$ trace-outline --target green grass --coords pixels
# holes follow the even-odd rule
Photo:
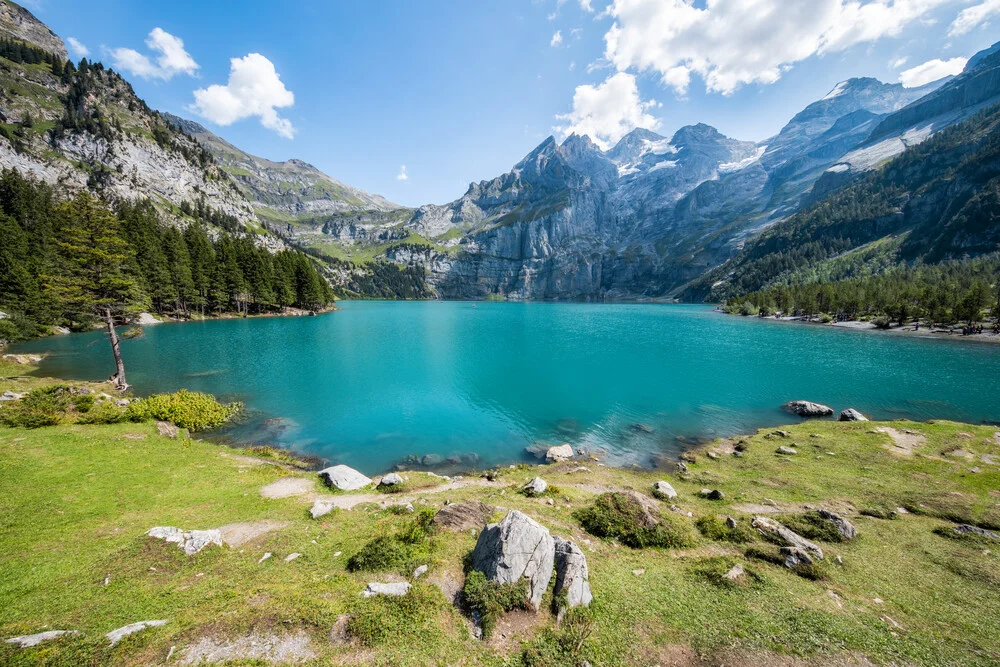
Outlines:
[[[308,517],[309,498],[264,499],[259,489],[285,475],[315,476],[255,461],[241,452],[198,440],[160,438],[151,424],[72,425],[0,431],[0,638],[54,629],[79,629],[87,634],[24,652],[0,643],[0,664],[126,665],[161,664],[172,645],[181,650],[206,634],[233,638],[249,631],[305,631],[317,656],[314,664],[560,664],[585,659],[596,665],[669,664],[674,646],[693,650],[710,662],[735,662],[736,655],[750,655],[765,665],[776,654],[804,657],[820,664],[847,656],[865,656],[876,663],[989,665],[1000,661],[1000,550],[975,540],[951,539],[934,531],[951,526],[952,515],[988,524],[999,508],[1000,469],[984,463],[972,474],[969,462],[940,455],[958,443],[968,452],[1000,454],[993,428],[943,422],[891,424],[923,433],[928,441],[909,458],[890,453],[888,435],[871,432],[876,425],[815,421],[787,427],[801,455],[779,460],[762,432],[750,437],[743,457],[699,458],[686,473],[668,476],[680,497],[672,502],[699,518],[733,516],[743,527],[755,513],[748,505],[779,504],[781,517],[806,515],[806,506],[834,506],[857,526],[860,536],[849,542],[823,544],[827,559],[808,572],[793,572],[770,560],[777,548],[762,542],[745,548],[712,529],[686,548],[630,548],[586,534],[573,512],[594,505],[599,489],[646,489],[665,473],[591,466],[592,471],[564,475],[553,465],[540,472],[561,489],[555,505],[509,492],[510,480],[540,473],[527,465],[510,472],[510,479],[438,491],[424,486],[402,496],[377,496],[387,502],[411,500],[418,509],[475,498],[494,506],[520,510],[581,547],[587,556],[594,598],[591,622],[556,627],[546,596],[537,627],[515,631],[516,640],[483,643],[471,637],[467,620],[435,584],[450,580],[452,593],[463,586],[463,562],[477,541],[470,533],[437,533],[415,541],[429,570],[406,599],[361,599],[366,582],[405,577],[413,560],[389,572],[349,572],[347,560],[381,535],[404,536],[419,521],[412,513],[396,513],[373,501],[314,520]],[[156,524],[202,529],[265,518],[286,524],[240,547],[209,548],[194,557],[143,535]],[[171,622],[107,649],[101,634],[127,623],[155,617]],[[890,521],[853,513],[849,508],[896,508],[906,503],[922,509]],[[352,614],[349,644],[330,644],[326,635],[341,614]],[[741,583],[724,583],[721,576],[738,562],[749,574]],[[709,485],[725,492],[725,502],[703,501],[697,491]],[[1,383],[26,369],[0,367]],[[657,501],[663,517],[686,519]],[[285,563],[291,551],[303,556]]]

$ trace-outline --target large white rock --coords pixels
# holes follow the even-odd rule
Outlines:
[[[547,461],[556,463],[568,460],[574,456],[574,452],[572,446],[568,444],[564,444],[557,446],[549,447],[545,457]]]
[[[22,648],[27,648],[36,646],[46,641],[49,641],[67,635],[79,635],[83,633],[72,630],[55,630],[35,634],[15,637],[7,639],[6,643],[15,644]]]
[[[529,495],[536,496],[543,494],[546,490],[548,486],[546,481],[539,477],[535,477],[523,487],[524,491]]]
[[[411,584],[403,582],[389,583],[370,582],[362,593],[365,598],[371,597],[377,595],[383,595],[401,597],[406,595],[411,588]]]
[[[330,487],[345,491],[351,491],[360,489],[370,485],[372,480],[353,468],[345,465],[336,465],[322,470],[318,473],[322,480]]]
[[[221,532],[217,529],[187,531],[171,526],[155,527],[146,532],[148,536],[177,544],[188,555],[193,555],[198,553],[210,544],[214,544],[221,547],[223,543]]]
[[[334,501],[330,499],[319,498],[315,500],[310,510],[310,513],[313,519],[315,519],[330,513],[335,507]]]
[[[770,536],[779,540],[789,547],[793,547],[812,554],[820,560],[824,558],[822,550],[819,546],[803,537],[769,517],[758,516],[753,519],[752,524],[762,535]]]
[[[165,625],[169,621],[163,620],[150,620],[148,621],[142,621],[130,624],[117,629],[110,632],[105,635],[112,645],[114,645],[127,636],[141,631],[151,627],[157,627]]]
[[[481,532],[471,559],[472,569],[482,572],[488,579],[501,583],[515,583],[524,578],[528,581],[528,605],[537,612],[552,576],[555,554],[555,543],[548,530],[519,511],[513,510],[499,524],[490,524]]]
[[[403,483],[404,481],[400,475],[396,473],[391,473],[382,477],[379,483],[379,486],[395,486]]]
[[[828,416],[834,414],[834,410],[828,406],[804,400],[796,400],[785,404],[783,407],[788,411],[802,417],[809,417]]]
[[[870,421],[861,412],[853,408],[849,408],[842,411],[839,416],[839,421],[843,422],[852,421],[858,421],[863,422]]]
[[[561,594],[565,593],[566,606],[570,608],[589,605],[593,598],[589,583],[589,571],[585,555],[579,547],[573,543],[554,536],[555,550],[554,562],[556,574],[554,593],[558,600]]]
[[[672,499],[677,498],[678,495],[675,489],[668,482],[660,480],[653,484],[653,493],[657,498],[666,499]]]

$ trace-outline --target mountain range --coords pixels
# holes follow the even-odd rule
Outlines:
[[[332,178],[302,160],[273,161],[247,154],[195,122],[149,109],[121,76],[99,64],[80,63],[94,72],[89,89],[81,91],[46,62],[0,58],[0,167],[16,169],[67,189],[95,188],[110,200],[150,199],[167,219],[183,225],[192,204],[218,213],[215,218],[252,234],[266,247],[299,246],[328,261],[330,279],[350,295],[392,263],[424,285],[416,294],[442,298],[564,299],[571,300],[702,298],[724,292],[749,249],[841,193],[869,182],[898,156],[907,154],[948,128],[979,121],[976,137],[994,136],[982,114],[1000,101],[1000,43],[974,56],[960,75],[913,89],[868,78],[848,79],[794,116],[775,136],[757,143],[730,138],[704,123],[680,128],[669,137],[638,128],[604,151],[586,136],[548,137],[504,175],[470,184],[465,193],[448,204],[406,208]],[[67,56],[62,41],[28,11],[7,0],[0,0],[0,33],[62,60]],[[946,168],[929,175],[911,164],[904,187],[946,180]],[[966,244],[980,252],[996,249],[987,242]],[[945,150],[960,153],[953,141]]]

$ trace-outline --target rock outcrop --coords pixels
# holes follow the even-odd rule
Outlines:
[[[366,598],[378,595],[401,597],[406,595],[412,587],[410,583],[402,582],[383,583],[375,582],[370,582],[361,594]]]
[[[849,408],[842,411],[839,416],[838,420],[842,422],[858,421],[863,422],[869,421],[867,417],[859,411],[853,408]]]
[[[499,524],[490,524],[481,533],[471,557],[472,569],[483,573],[489,580],[508,584],[517,583],[523,579],[528,581],[528,596],[526,602],[531,609],[537,611],[552,576],[555,556],[555,543],[548,530],[521,512],[513,509]]]
[[[345,465],[336,465],[320,471],[318,475],[329,487],[344,491],[351,491],[360,489],[369,486],[372,482],[372,480],[353,468]]]
[[[813,555],[819,560],[823,560],[823,551],[819,546],[803,537],[771,518],[757,515],[752,522],[752,526],[767,538],[784,543],[788,547],[792,547]]]
[[[494,510],[491,506],[477,500],[469,500],[447,505],[437,512],[432,522],[433,526],[446,530],[456,532],[482,529],[486,524],[488,519]]]
[[[542,495],[548,487],[547,481],[539,477],[535,477],[524,486],[523,489],[526,494],[530,496],[535,496]]]
[[[572,446],[568,444],[562,444],[562,445],[550,447],[547,451],[545,457],[548,462],[557,463],[565,461],[570,459],[574,456],[574,452]]]
[[[857,535],[857,529],[853,524],[841,515],[825,509],[819,509],[818,513],[820,517],[834,525],[840,535],[846,540],[854,539]]]
[[[114,645],[126,637],[149,628],[163,626],[167,624],[168,620],[150,620],[146,621],[142,621],[130,624],[114,630],[105,635],[111,645]]]
[[[222,533],[217,529],[186,531],[177,527],[167,526],[165,527],[154,527],[147,532],[148,536],[171,543],[175,543],[189,556],[198,553],[210,545],[223,546]]]
[[[391,473],[382,477],[379,482],[378,486],[383,487],[383,486],[388,487],[400,485],[404,482],[403,478],[397,473]]]
[[[829,416],[834,414],[834,410],[828,406],[821,404],[803,400],[795,400],[785,404],[783,408],[792,413],[802,417],[812,417]]]
[[[660,480],[654,483],[653,486],[653,495],[661,499],[675,499],[678,495],[675,489],[668,482]]]
[[[589,605],[593,598],[589,582],[589,571],[585,555],[577,545],[561,538],[555,536],[555,558],[554,562],[556,575],[554,594],[558,602],[564,599],[566,608],[571,608]]]
[[[44,642],[48,641],[69,635],[81,635],[82,633],[72,630],[54,630],[40,633],[9,638],[5,641],[10,644],[14,644],[22,648],[28,648],[36,646]]]

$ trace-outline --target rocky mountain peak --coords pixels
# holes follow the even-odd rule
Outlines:
[[[68,52],[63,42],[50,28],[40,21],[29,11],[23,7],[9,0],[0,0],[0,36],[11,37],[15,39],[30,43],[58,56],[63,59],[68,59]]]

